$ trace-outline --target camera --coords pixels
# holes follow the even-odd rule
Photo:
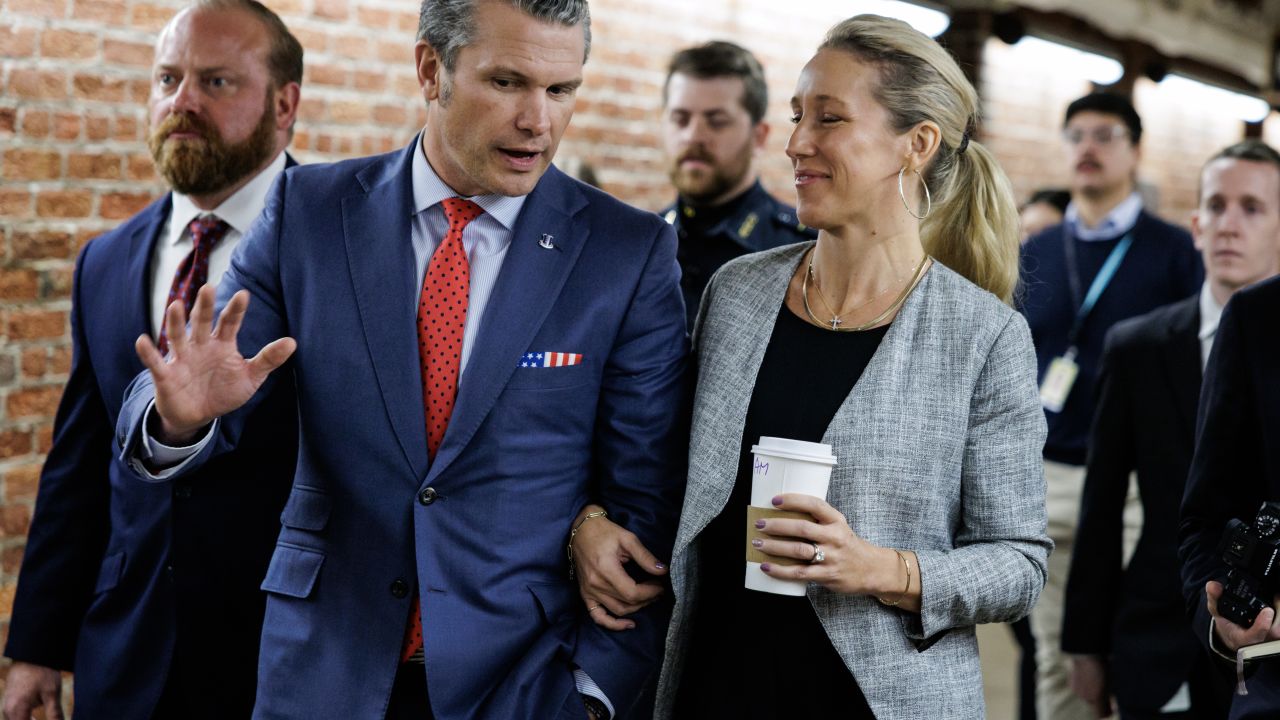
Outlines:
[[[1243,627],[1251,626],[1260,611],[1272,604],[1272,599],[1280,590],[1280,503],[1266,502],[1260,507],[1252,527],[1238,519],[1231,520],[1225,528],[1220,546],[1223,560],[1229,569],[1222,595],[1218,602],[1218,612],[1224,618]]]

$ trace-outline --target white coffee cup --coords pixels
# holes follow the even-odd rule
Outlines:
[[[783,580],[768,575],[761,570],[762,554],[750,545],[752,538],[761,536],[754,526],[756,518],[788,516],[772,506],[772,498],[782,493],[799,493],[825,499],[829,487],[831,471],[837,460],[830,445],[781,438],[762,436],[757,444],[751,448],[754,455],[750,505],[748,509],[745,584],[747,589],[794,596],[804,596],[807,586],[807,582]],[[783,559],[769,559],[772,564],[798,564],[802,562]]]

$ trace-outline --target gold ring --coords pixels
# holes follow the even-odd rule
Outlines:
[[[590,613],[597,609],[598,609],[604,606],[601,604],[596,604],[589,608],[587,612]]]

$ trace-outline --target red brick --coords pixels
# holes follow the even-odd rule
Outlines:
[[[10,245],[14,259],[27,260],[60,259],[70,259],[74,257],[71,247],[71,236],[67,233],[44,230],[18,231],[13,234]]]
[[[53,130],[55,138],[62,140],[73,140],[79,137],[81,126],[81,119],[78,114],[70,113],[59,113],[54,116],[53,123]]]
[[[370,109],[367,103],[356,101],[331,101],[329,105],[329,117],[330,121],[343,124],[360,124],[368,121],[370,117]]]
[[[76,218],[89,217],[92,211],[92,193],[85,190],[68,190],[64,191],[42,191],[37,196],[37,215],[41,217]]]
[[[133,27],[158,32],[176,13],[175,8],[138,2],[133,5],[130,23]]]
[[[314,84],[342,87],[347,85],[349,81],[349,73],[346,69],[339,66],[317,63],[308,63],[305,68],[305,77],[304,86]]]
[[[122,174],[121,170],[122,160],[121,156],[111,153],[73,153],[68,156],[67,177],[75,179],[120,179]]]
[[[373,29],[393,29],[395,26],[395,18],[392,12],[388,10],[377,8],[362,7],[357,7],[357,21],[360,26]]]
[[[0,189],[0,217],[11,218],[28,218],[32,216],[32,194],[28,191],[15,188]]]
[[[32,28],[16,27],[10,26],[8,27],[0,27],[0,57],[28,58],[34,54],[37,32]]]
[[[6,9],[11,13],[21,15],[30,15],[48,18],[59,18],[66,17],[68,0],[5,0]]]
[[[327,117],[327,102],[321,99],[316,99],[304,99],[299,106],[298,119],[304,123],[309,124],[322,122]]]
[[[39,292],[39,273],[35,270],[19,268],[0,269],[0,300],[9,301],[28,301],[37,299]]]
[[[114,139],[127,142],[141,139],[140,126],[137,120],[131,116],[116,116],[113,135]]]
[[[103,116],[91,115],[86,117],[85,122],[85,131],[88,140],[95,141],[99,141],[107,139],[110,134],[110,118]]]
[[[45,29],[41,35],[40,41],[41,55],[46,58],[76,59],[81,60],[90,59],[96,57],[98,53],[98,36],[95,34],[53,29]]]
[[[127,89],[129,100],[139,107],[145,106],[148,102],[150,98],[150,79],[136,78],[129,81]]]
[[[65,375],[70,372],[72,357],[72,349],[70,345],[60,345],[52,348],[50,352],[49,363],[47,369],[48,373],[55,375]]]
[[[0,536],[11,538],[18,538],[25,537],[29,527],[31,514],[31,506],[24,504],[8,505],[0,509]],[[0,588],[0,610],[6,617],[10,615],[12,610],[12,589]],[[5,601],[7,596],[7,607]]]
[[[310,147],[310,133],[305,130],[299,129],[295,131],[291,141],[291,146],[294,151],[304,150]]]
[[[411,33],[412,37],[416,37],[419,26],[420,19],[418,13],[414,12],[396,12],[396,29]]]
[[[341,57],[353,59],[367,58],[371,40],[364,35],[343,35],[332,37],[330,45],[331,52]]]
[[[319,53],[325,51],[328,38],[328,34],[322,31],[299,27],[290,27],[291,32],[308,53],[314,52]],[[277,3],[272,3],[273,8]]]
[[[22,134],[29,139],[41,139],[48,136],[51,128],[51,118],[48,112],[39,110],[27,110],[23,111],[21,125]]]
[[[79,19],[111,24],[120,24],[127,15],[127,6],[124,0],[73,0],[72,17]]]
[[[61,157],[57,152],[46,150],[13,149],[5,152],[3,158],[3,178],[11,180],[51,180],[60,179],[62,174],[61,165]]]
[[[394,65],[403,63],[411,67],[414,60],[414,45],[410,42],[383,42],[378,44],[377,59]],[[368,55],[367,44],[364,55]]]
[[[99,211],[99,215],[104,219],[126,219],[137,213],[152,201],[153,195],[146,193],[111,193],[102,195]]]
[[[25,546],[12,546],[0,551],[0,570],[5,574],[12,576],[17,575],[20,569],[24,553]]]
[[[154,54],[154,48],[150,44],[109,39],[105,39],[103,46],[103,57],[104,61],[121,65],[145,68],[149,68],[153,60]]]
[[[32,433],[26,429],[9,429],[0,431],[0,459],[8,459],[28,454],[32,448]]]
[[[67,78],[65,73],[51,70],[39,70],[28,68],[16,68],[10,73],[8,90],[13,95],[20,98],[33,99],[61,100],[67,98]]]
[[[47,354],[46,350],[43,346],[24,348],[21,354],[21,367],[23,376],[29,379],[39,379],[45,375],[47,366]]]
[[[386,125],[401,126],[407,125],[409,120],[409,114],[402,106],[385,104],[381,104],[374,107],[373,114],[373,118],[377,123]]]
[[[335,20],[345,20],[349,13],[347,0],[314,0],[313,13],[315,16]]]
[[[365,93],[378,93],[382,92],[386,89],[388,81],[386,74],[382,72],[371,72],[355,71],[354,88],[359,91]]]
[[[16,108],[6,108],[0,107],[0,133],[7,134],[11,134],[16,131],[17,123],[17,113]]]
[[[287,15],[300,15],[306,10],[303,0],[271,0],[270,7],[278,14],[287,19]]]
[[[6,399],[6,409],[8,418],[12,420],[23,418],[52,417],[56,411],[63,388],[59,385],[42,386],[23,388],[11,391]]]
[[[42,455],[47,455],[52,446],[53,427],[53,423],[44,423],[37,427],[34,434],[35,448],[36,453]]]
[[[63,337],[67,326],[67,313],[63,311],[37,310],[15,310],[10,312],[8,320],[8,335],[10,340],[33,340]],[[28,359],[24,352],[23,361],[23,372],[27,375]],[[40,370],[38,374],[43,375],[43,364],[34,368]],[[43,355],[43,348],[39,351]]]
[[[150,182],[157,178],[152,157],[148,154],[138,154],[130,155],[126,161],[126,177],[130,180],[146,181]]]
[[[127,87],[127,82],[124,78],[84,73],[77,73],[72,80],[72,84],[75,97],[88,100],[118,103],[124,100]]]
[[[80,226],[76,232],[73,241],[74,253],[78,253],[88,242],[104,232],[104,230],[86,226]]]

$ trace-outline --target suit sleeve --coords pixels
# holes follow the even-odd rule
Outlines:
[[[86,256],[92,251],[92,242],[81,254],[75,269],[71,322],[73,353],[71,372],[56,414],[53,443],[42,470],[35,508],[19,577],[5,653],[11,659],[64,670],[72,670],[80,626],[92,598],[109,533],[110,482],[108,473],[112,457],[112,428],[87,348],[84,331],[84,306],[81,296]]]
[[[1183,497],[1179,532],[1184,596],[1196,636],[1207,646],[1211,617],[1207,610],[1204,586],[1208,580],[1223,580],[1226,570],[1217,549],[1224,527],[1230,519],[1239,518],[1251,523],[1265,497],[1261,454],[1263,440],[1258,419],[1256,391],[1244,358],[1248,357],[1248,334],[1242,331],[1237,301],[1232,300],[1222,315],[1202,388],[1197,426],[1197,442],[1187,486]]]
[[[278,271],[281,233],[281,222],[287,185],[287,173],[281,173],[268,195],[266,206],[235,250],[229,267],[218,286],[216,309],[218,315],[234,294],[242,289],[249,291],[251,299],[237,338],[238,348],[245,358],[253,357],[268,343],[288,334]],[[243,407],[217,420],[213,441],[206,443],[179,471],[161,477],[147,473],[140,460],[146,456],[142,447],[147,412],[156,397],[150,371],[144,370],[128,386],[116,427],[117,436],[121,439],[119,458],[142,480],[153,482],[169,481],[193,472],[213,458],[232,450],[237,444],[246,420],[291,366],[287,364],[274,372]]]
[[[632,531],[659,558],[670,556],[685,483],[685,456],[687,452],[688,354],[684,310],[675,255],[676,241],[670,226],[655,221],[658,234],[612,350],[604,372],[595,429],[594,458],[597,497],[617,522]],[[665,600],[634,614],[636,629],[619,633],[602,629],[585,617],[581,622],[575,663],[599,685],[622,717],[629,716],[628,707],[659,669],[670,607]]]
[[[1090,436],[1087,469],[1073,554],[1067,581],[1062,636],[1062,651],[1078,654],[1107,655],[1111,646],[1111,633],[1123,570],[1123,514],[1130,475],[1135,466],[1134,411],[1131,399],[1132,383],[1126,372],[1134,363],[1126,357],[1123,336],[1113,329],[1107,336],[1098,381],[1098,399]]]
[[[985,360],[973,391],[962,463],[960,517],[952,551],[917,550],[922,592],[920,616],[903,614],[908,636],[927,647],[942,632],[954,627],[1013,620],[1027,615],[1045,584],[1047,555],[1053,545],[1046,534],[1045,487],[1041,454],[1047,428],[1037,392],[1035,356],[1026,322],[1019,313],[1011,313]]]

